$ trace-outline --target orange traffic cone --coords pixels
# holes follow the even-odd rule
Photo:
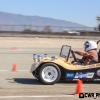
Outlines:
[[[32,48],[37,49],[37,47],[34,47]]]
[[[14,48],[13,46],[12,51],[16,50],[15,46]]]
[[[17,50],[20,50],[20,48],[17,48]]]
[[[77,82],[77,86],[75,95],[77,95],[84,92],[82,80],[78,80]]]
[[[59,48],[57,49],[59,49],[63,48],[61,47]]]
[[[18,71],[17,66],[16,64],[13,64],[13,69],[12,70],[13,72],[17,72]]]

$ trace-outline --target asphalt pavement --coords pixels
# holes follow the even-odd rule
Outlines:
[[[32,73],[29,72],[31,65],[33,62],[33,55],[34,53],[39,54],[43,56],[46,52],[50,57],[53,56],[59,56],[60,50],[60,48],[50,48],[52,49],[46,48],[37,49],[35,48],[21,48],[17,50],[13,50],[8,48],[9,49],[0,49],[0,100],[37,100],[74,100],[81,100],[83,99],[79,99],[79,97],[74,95],[75,91],[76,93],[76,89],[77,85],[76,82],[59,82],[53,85],[45,85],[40,82],[33,77]],[[98,83],[83,83],[84,91],[87,92],[99,93],[100,91],[100,84]],[[18,72],[12,72],[13,64],[16,64],[18,71]],[[94,100],[94,98],[85,98],[84,100]],[[95,100],[100,100],[100,98],[99,98]]]

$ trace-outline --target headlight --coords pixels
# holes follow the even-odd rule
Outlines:
[[[47,57],[47,54],[44,54],[44,57]]]
[[[33,54],[33,60],[36,61],[37,61],[37,54]]]
[[[56,57],[54,56],[50,57],[54,59]]]
[[[42,56],[38,55],[38,62],[41,62],[43,58]]]

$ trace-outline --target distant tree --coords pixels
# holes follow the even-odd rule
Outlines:
[[[36,30],[26,29],[21,32],[23,33],[37,33],[37,31]]]
[[[43,31],[46,32],[52,32],[51,28],[49,27],[51,26],[45,26]]]
[[[29,32],[33,31],[29,29],[25,29],[25,30],[22,31],[24,32]]]
[[[68,32],[66,31],[64,31],[62,32],[68,34]]]

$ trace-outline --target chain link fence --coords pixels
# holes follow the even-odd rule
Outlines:
[[[58,32],[71,31],[78,31],[82,30],[83,32],[83,30],[88,31],[93,31],[94,29],[94,27],[74,27],[60,26],[43,26],[29,25],[5,25],[1,24],[0,27],[0,31],[20,31],[29,30],[38,31],[42,32],[40,31],[53,32]]]

